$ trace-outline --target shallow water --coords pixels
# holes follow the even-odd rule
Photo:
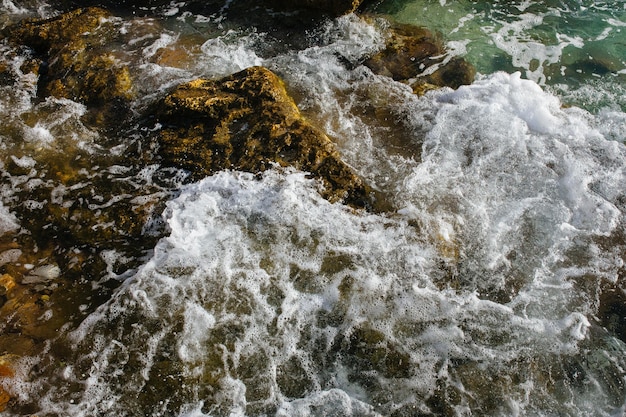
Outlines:
[[[533,2],[524,0],[487,2],[471,0],[453,1],[435,0],[411,1],[383,1],[375,10],[390,14],[400,22],[426,26],[443,34],[450,50],[467,57],[483,75],[499,71],[520,71],[527,78],[557,91],[566,103],[581,106],[591,110],[596,110],[604,106],[613,106],[625,110],[623,89],[626,72],[626,60],[623,50],[626,43],[626,4],[622,1],[569,1],[565,0]],[[586,87],[590,84],[594,87],[590,90]]]
[[[344,159],[373,186],[389,210],[378,214],[359,211],[321,199],[317,183],[301,172],[275,169],[260,175],[224,171],[196,183],[185,182],[185,174],[150,163],[151,148],[142,131],[130,125],[124,137],[109,137],[82,123],[87,108],[69,100],[36,100],[36,78],[21,69],[27,53],[1,45],[14,79],[1,85],[2,204],[0,208],[2,241],[17,241],[30,256],[28,266],[4,249],[1,267],[38,283],[37,291],[50,293],[49,314],[41,319],[58,325],[58,334],[38,355],[22,357],[15,377],[0,380],[16,400],[7,415],[72,416],[112,415],[447,416],[621,416],[626,409],[626,345],[599,316],[604,290],[624,286],[626,183],[626,117],[623,100],[623,2],[383,2],[375,8],[398,19],[440,30],[453,53],[464,53],[480,72],[473,85],[415,96],[408,86],[373,74],[359,62],[383,45],[386,21],[347,16],[321,23],[300,39],[281,40],[278,34],[240,27],[219,17],[188,14],[180,4],[153,18],[119,19],[119,54],[126,58],[140,84],[135,110],[143,109],[175,85],[199,76],[219,77],[253,65],[265,65],[281,75],[305,115],[334,138]],[[594,47],[606,51],[614,68],[603,74],[576,69],[577,58]],[[10,21],[22,15],[12,2],[2,3]],[[28,5],[30,12],[48,14],[48,9]]]

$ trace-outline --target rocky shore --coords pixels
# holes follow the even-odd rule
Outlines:
[[[113,140],[121,135],[121,129],[133,126],[140,131],[149,131],[146,149],[158,149],[135,156],[140,164],[159,164],[187,170],[191,179],[196,180],[224,169],[235,169],[258,173],[276,166],[291,167],[308,172],[319,181],[321,194],[332,202],[342,202],[358,209],[372,210],[377,205],[369,187],[344,160],[330,138],[302,115],[280,77],[267,68],[253,67],[222,79],[198,79],[179,85],[137,114],[132,107],[133,100],[139,99],[128,57],[111,52],[109,45],[123,42],[120,23],[138,13],[147,15],[170,3],[161,1],[114,2],[93,4],[61,1],[58,8],[68,10],[48,19],[27,18],[2,30],[3,39],[18,48],[27,48],[29,57],[18,70],[8,65],[0,65],[0,76],[6,83],[15,82],[20,72],[37,78],[37,96],[44,102],[48,97],[73,100],[86,106],[83,123]],[[100,219],[108,217],[114,226],[106,229],[93,229],[93,212],[87,205],[51,206],[40,211],[40,216],[21,220],[40,234],[33,239],[9,233],[3,236],[0,288],[0,318],[5,324],[0,340],[0,377],[12,377],[21,358],[36,354],[53,338],[68,321],[79,321],[82,316],[68,297],[76,291],[87,291],[88,280],[80,274],[88,274],[97,280],[105,264],[89,266],[77,248],[105,248],[112,242],[127,239],[146,247],[152,246],[156,236],[144,236],[143,229],[150,215],[159,210],[159,203],[150,202],[144,206],[105,208],[97,212]],[[375,72],[412,85],[416,93],[443,86],[457,87],[473,80],[473,68],[461,58],[443,62],[441,57],[445,52],[441,38],[422,28],[391,25],[386,48],[361,63]],[[247,9],[256,8],[267,18],[267,11],[288,11],[279,26],[290,32],[302,22],[312,25],[324,18],[354,12],[362,2],[354,0],[234,2],[188,2],[187,8],[208,12],[227,9],[227,16],[246,23],[251,21]],[[76,161],[80,159],[80,149],[66,149],[66,162],[52,167],[67,188],[79,184],[80,170],[89,169]],[[0,387],[0,410],[10,407],[14,399]],[[157,55],[175,65],[177,57],[159,50]],[[419,75],[433,64],[439,68],[425,78]],[[6,167],[17,174],[25,168],[16,165]],[[110,290],[105,287],[100,296],[105,300]]]
[[[111,51],[110,45],[124,43],[123,23],[137,15],[148,16],[171,5],[164,0],[85,2],[62,0],[56,5],[61,12],[49,19],[26,18],[1,30],[2,41],[28,52],[18,70],[0,61],[0,82],[9,85],[21,74],[28,74],[37,80],[37,100],[68,99],[85,106],[82,123],[112,141],[120,140],[128,128],[143,139],[136,153],[119,157],[133,159],[140,169],[153,164],[186,171],[189,180],[198,180],[222,170],[240,170],[257,174],[275,167],[290,167],[307,172],[318,181],[321,195],[332,203],[343,203],[355,210],[382,211],[370,185],[344,160],[329,134],[303,115],[282,78],[270,69],[257,65],[217,79],[199,78],[177,85],[142,106],[133,106],[134,101],[143,100],[132,71],[132,57]],[[90,190],[83,191],[73,205],[44,207],[30,218],[18,219],[33,232],[32,236],[13,229],[0,236],[0,322],[5,323],[0,336],[0,378],[12,379],[22,358],[40,353],[68,322],[77,323],[86,313],[72,299],[72,294],[89,290],[109,266],[103,261],[87,261],[89,253],[113,248],[120,240],[137,247],[138,254],[154,245],[160,233],[145,234],[146,226],[162,209],[165,199],[98,208],[99,221],[111,226],[96,229],[93,209],[88,203]],[[458,88],[473,81],[476,71],[464,58],[447,56],[442,36],[425,28],[388,22],[384,48],[357,62],[346,62],[351,66],[363,66],[375,73],[408,85],[418,96],[436,88]],[[267,25],[280,35],[293,34],[327,18],[355,12],[362,19],[385,18],[363,14],[360,0],[238,1],[192,1],[185,4],[191,11],[209,14],[223,12],[227,18],[249,25]],[[605,288],[599,298],[599,321],[624,341],[626,332],[623,320],[625,298],[618,284]],[[79,148],[67,147],[65,161],[48,163],[49,170],[68,190],[77,185],[88,168]],[[365,349],[359,339],[370,339],[380,344],[377,331],[364,328],[344,344],[347,352],[370,360],[379,353]],[[174,51],[162,48],[155,52],[155,60],[175,67],[187,58],[184,50]],[[395,350],[392,355],[378,362],[381,368],[402,376],[402,365],[409,360]],[[111,294],[118,282],[108,282],[95,291],[92,309]],[[0,384],[0,413],[16,401]],[[14,161],[4,168],[16,175],[27,175],[29,168]],[[103,180],[102,189],[110,187]]]

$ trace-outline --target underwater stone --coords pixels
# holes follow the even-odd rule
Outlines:
[[[393,24],[390,29],[390,35],[384,49],[366,60],[364,64],[377,74],[389,76],[397,81],[407,82],[411,84],[415,92],[419,94],[433,88],[447,86],[455,89],[462,85],[470,84],[474,80],[475,72],[474,67],[464,59],[456,57],[446,60],[446,51],[441,38],[427,29],[411,25],[402,24]]]
[[[162,101],[157,112],[157,120],[164,126],[159,134],[160,152],[165,165],[181,167],[190,171],[193,178],[199,179],[225,169],[235,169],[255,173],[261,172],[276,165],[293,167],[309,172],[323,183],[322,195],[333,202],[340,201],[358,207],[368,206],[368,190],[365,184],[341,158],[333,143],[326,135],[303,118],[280,78],[268,69],[261,67],[252,67],[218,81],[200,79],[181,85]]]

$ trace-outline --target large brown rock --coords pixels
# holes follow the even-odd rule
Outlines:
[[[331,201],[342,201],[355,206],[367,206],[368,195],[366,187],[360,178],[341,159],[331,140],[321,131],[305,120],[288,94],[281,79],[269,70],[262,67],[252,67],[218,81],[200,79],[181,85],[161,102],[157,117],[163,127],[159,134],[160,150],[164,163],[189,170],[194,178],[201,178],[223,169],[237,169],[256,173],[270,168],[275,164],[294,167],[311,173],[313,177],[320,179],[324,185],[323,195]]]
[[[456,57],[446,60],[447,52],[441,38],[427,29],[410,25],[393,24],[390,29],[390,33],[385,48],[365,61],[364,64],[377,74],[386,75],[397,81],[403,81],[411,84],[415,92],[419,93],[430,88],[442,87],[447,86],[455,89],[462,85],[470,84],[473,80],[475,75],[475,68],[464,59]]]
[[[128,69],[106,50],[107,43],[111,41],[115,33],[111,22],[112,16],[104,9],[92,7],[75,10],[49,19],[39,20],[27,20],[7,29],[7,35],[14,43],[28,46],[35,51],[43,63],[39,70],[39,95],[70,99],[81,102],[89,106],[98,108],[101,117],[110,117],[126,108],[133,94],[132,82]]]

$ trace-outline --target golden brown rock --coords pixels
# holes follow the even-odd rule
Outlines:
[[[451,59],[431,74],[420,78],[415,82],[410,85],[418,95],[420,90],[427,92],[432,86],[457,88],[463,85],[468,85],[473,82],[475,75],[475,68],[465,60],[461,58],[456,57]]]
[[[0,377],[12,377],[14,376],[14,372],[8,365],[4,364],[0,364]]]
[[[440,56],[444,51],[441,40],[427,29],[409,25],[396,25],[391,28],[390,35],[387,41],[385,49],[365,61],[365,65],[378,74],[386,75],[396,80],[407,80],[414,77],[433,65],[442,62]]]
[[[105,113],[119,110],[119,106],[123,107],[133,96],[131,79],[128,69],[105,51],[104,46],[111,41],[114,33],[111,22],[112,16],[106,10],[94,7],[80,9],[45,20],[26,20],[7,30],[8,36],[13,42],[33,48],[46,64],[45,71],[40,69],[39,94],[45,96],[51,95],[56,97],[72,99],[91,106],[104,107]]]
[[[31,338],[21,334],[11,333],[0,335],[0,354],[19,355],[27,356],[36,354],[38,350],[34,340]]]
[[[11,275],[7,274],[3,274],[0,278],[0,295],[5,295],[9,293],[14,288],[16,284],[14,279]]]
[[[182,167],[189,170],[194,178],[201,178],[220,170],[235,169],[257,173],[269,168],[273,165],[290,166],[306,171],[322,181],[324,188],[323,195],[331,201],[342,201],[358,207],[367,206],[367,190],[361,179],[343,162],[333,144],[326,135],[303,118],[294,102],[287,93],[281,78],[263,67],[252,67],[218,81],[200,79],[180,86],[162,101],[158,117],[163,126],[159,136],[161,154],[166,164]]]
[[[197,54],[201,53],[201,46],[207,39],[201,34],[193,33],[180,35],[177,41],[173,44],[158,49],[151,60],[161,66],[171,67],[185,69],[193,68],[194,64],[194,59]]]
[[[441,38],[426,29],[410,25],[396,25],[391,26],[390,33],[385,49],[366,60],[364,64],[375,73],[388,76],[398,81],[411,82],[414,90],[417,94],[422,94],[432,88],[445,86],[457,88],[461,85],[470,84],[473,80],[475,73],[473,66],[463,59],[456,57],[445,61],[446,51]]]

